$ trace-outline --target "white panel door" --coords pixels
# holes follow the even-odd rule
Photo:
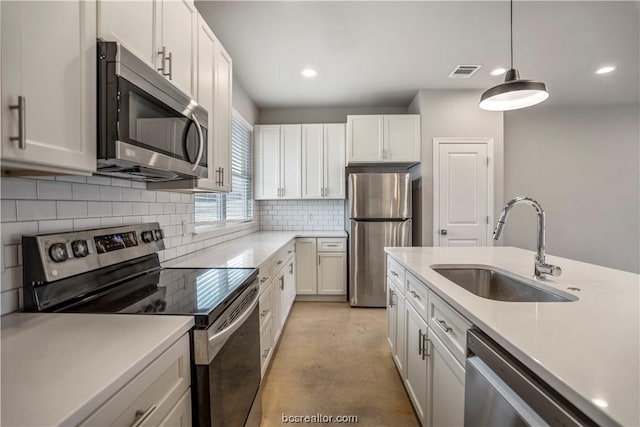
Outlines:
[[[383,153],[384,161],[389,162],[420,162],[421,158],[420,141],[421,141],[420,128],[420,115],[384,115],[384,142]]]
[[[345,252],[336,253],[330,252],[318,252],[318,295],[342,295],[346,294],[346,258],[347,256]]]
[[[439,205],[439,214],[438,245],[455,247],[466,246],[487,246],[488,210],[488,175],[487,144],[448,144],[444,143],[439,145],[438,167]]]
[[[106,41],[116,41],[129,50],[155,70],[157,53],[154,48],[154,38],[155,30],[154,11],[156,0],[123,1],[101,0],[97,2],[98,18],[98,37]]]
[[[323,182],[324,176],[323,165],[324,159],[323,124],[306,124],[302,126],[302,199],[319,199],[323,197]]]
[[[1,11],[1,38],[2,136],[1,144],[3,167],[21,167],[68,174],[88,174],[96,170],[96,6],[95,2],[75,1],[56,2],[2,1],[0,5]],[[8,107],[18,104],[18,97],[24,97],[24,145],[10,139],[18,136],[20,127],[19,111]]]
[[[280,171],[281,177],[281,198],[286,199],[301,199],[302,190],[301,185],[302,178],[301,161],[302,157],[301,152],[301,125],[281,125],[281,167]]]
[[[298,238],[296,241],[296,251],[295,255],[296,259],[296,293],[300,295],[315,295],[317,292],[317,264],[316,259],[317,255],[316,242],[316,238]]]
[[[383,147],[383,115],[360,115],[356,116],[347,116],[347,159],[349,163],[368,162],[379,162],[383,161],[382,153]]]
[[[346,147],[346,143],[345,124],[324,124],[324,198],[333,199],[345,199],[345,171],[346,163],[345,159]]]
[[[280,125],[264,125],[255,127],[255,198],[259,200],[262,199],[277,199],[279,196],[280,180]]]
[[[213,159],[213,166],[210,170],[210,175],[214,176],[218,184],[219,191],[226,192],[232,191],[231,151],[232,113],[232,60],[219,41],[216,40],[214,52],[214,62],[215,66],[214,77],[214,91],[213,96],[214,102],[213,111],[209,111],[209,118],[214,136]]]
[[[173,84],[189,96],[193,95],[195,44],[194,40],[196,32],[195,30],[198,14],[193,1],[185,0],[163,0],[158,2],[157,13],[159,20],[157,51],[161,51],[163,46],[167,48],[167,55],[171,53],[171,59],[167,59],[162,65],[162,57],[158,55],[156,63],[158,68],[165,67],[165,73],[170,73],[169,78]]]

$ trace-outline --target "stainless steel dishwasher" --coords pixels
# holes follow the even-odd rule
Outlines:
[[[468,357],[466,363],[465,390],[465,406],[464,423],[465,427],[477,426],[506,427],[535,426],[593,426],[597,425],[562,397],[501,347],[479,330],[472,329],[467,332]]]

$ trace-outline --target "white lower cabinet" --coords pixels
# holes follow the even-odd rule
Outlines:
[[[272,356],[273,352],[273,321],[271,315],[265,325],[261,330],[260,348],[261,354],[261,377],[264,377],[267,368]]]
[[[428,420],[429,403],[428,388],[429,361],[423,349],[426,342],[427,332],[427,324],[410,305],[406,305],[405,310],[406,332],[406,362],[404,383],[415,409],[419,419],[423,425],[429,425]]]
[[[425,283],[407,271],[393,259],[388,259],[387,268],[387,292],[388,340],[394,361],[400,373],[417,415],[422,425],[430,427],[455,426],[464,426],[464,400],[465,380],[464,355],[466,351],[465,334],[472,324],[431,290]],[[398,285],[399,277],[404,279],[404,290]]]
[[[112,425],[134,425],[138,426],[175,425],[186,426],[191,425],[190,372],[190,348],[188,335],[184,335],[168,349],[82,423],[83,426]]]
[[[298,296],[311,297],[326,297],[343,300],[346,295],[346,238],[297,238],[296,243],[296,257],[297,271],[296,292]]]

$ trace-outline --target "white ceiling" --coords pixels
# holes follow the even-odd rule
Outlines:
[[[502,81],[503,77],[490,77],[489,72],[497,66],[509,67],[509,5],[507,1],[253,1],[198,1],[197,7],[233,58],[235,74],[259,108],[319,106],[406,106],[420,88],[470,88],[485,89]],[[594,104],[637,103],[639,98],[640,62],[639,2],[543,1],[539,2],[515,1],[514,6],[514,66],[520,70],[521,77],[545,82],[551,95],[548,104]],[[481,64],[482,68],[468,80],[447,78],[457,64]],[[619,69],[612,74],[596,76],[594,70],[604,64],[615,64]],[[302,78],[300,71],[308,66],[317,70],[318,76],[313,79]]]

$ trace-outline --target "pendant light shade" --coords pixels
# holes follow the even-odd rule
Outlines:
[[[518,70],[511,69],[506,73],[505,82],[489,89],[482,94],[479,107],[485,110],[492,111],[506,111],[524,108],[535,105],[542,102],[548,98],[549,94],[544,83],[540,82],[519,79]]]
[[[513,68],[513,0],[510,1],[511,59],[511,69],[506,73],[504,82],[489,89],[482,94],[479,106],[482,109],[490,111],[506,111],[524,108],[538,104],[546,100],[549,96],[545,84],[541,82],[520,79],[518,70]]]

